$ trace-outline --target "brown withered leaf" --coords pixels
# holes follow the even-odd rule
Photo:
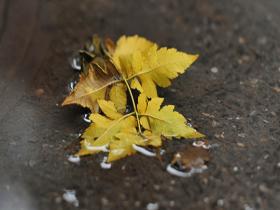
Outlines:
[[[88,72],[80,75],[80,80],[71,93],[64,101],[61,106],[72,104],[78,104],[82,106],[90,109],[94,112],[98,111],[98,106],[97,99],[105,99],[106,94],[109,87],[113,84],[118,82],[118,74],[113,66],[110,62],[106,61],[106,71],[101,70],[97,67],[90,64],[89,67]]]
[[[210,156],[209,151],[203,148],[199,147],[187,146],[186,148],[175,154],[173,160],[172,159],[172,164],[177,164],[183,169],[189,169],[193,167],[197,168],[203,166],[207,162],[210,160]]]

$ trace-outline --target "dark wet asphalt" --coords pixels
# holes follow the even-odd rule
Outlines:
[[[80,209],[104,210],[145,209],[148,203],[158,203],[160,210],[181,209],[205,210],[210,209],[278,209],[280,200],[280,132],[279,128],[280,80],[280,1],[229,0],[149,1],[70,0],[66,1],[1,0],[0,8],[0,210],[44,210],[77,209],[74,205],[66,203],[63,198],[64,190],[75,189]],[[87,125],[81,119],[81,109],[73,107],[63,108],[58,106],[67,92],[66,88],[73,75],[67,60],[93,32],[109,36],[115,39],[123,34],[140,34],[163,45],[172,46],[185,51],[200,53],[200,58],[187,74],[180,77],[169,90],[162,90],[161,94],[167,98],[167,102],[175,104],[180,112],[193,119],[193,124],[208,136],[209,141],[220,146],[211,151],[213,158],[206,173],[185,179],[174,177],[165,172],[159,161],[138,155],[118,162],[109,170],[102,170],[99,165],[101,156],[84,158],[78,166],[67,161],[67,156],[77,149],[77,136]],[[175,141],[165,146],[170,155],[187,143]]]

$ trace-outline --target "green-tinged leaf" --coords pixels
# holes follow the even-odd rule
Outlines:
[[[174,110],[174,106],[170,105],[164,106],[160,109],[161,103],[162,105],[163,99],[161,98],[153,98],[147,103],[147,107],[145,113],[142,111],[141,123],[143,127],[150,129],[153,134],[158,135],[162,135],[168,138],[176,137],[177,138],[197,138],[204,137],[204,135],[197,132],[194,128],[190,127],[186,124],[187,122],[184,116]],[[145,110],[145,105],[141,104],[143,105],[139,104],[138,109]],[[139,97],[141,99],[138,101],[142,101],[144,97],[142,93]],[[147,125],[148,122],[149,128]]]

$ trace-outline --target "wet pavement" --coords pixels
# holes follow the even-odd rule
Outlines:
[[[0,210],[53,210],[72,209],[93,210],[157,209],[161,210],[182,209],[204,210],[221,209],[242,209],[246,210],[261,209],[277,210],[280,200],[280,121],[279,117],[280,91],[280,4],[279,0],[260,1],[227,0],[149,1],[123,1],[95,0],[69,1],[1,0],[0,5],[0,174]],[[200,58],[191,68],[189,72],[177,79],[169,89],[161,90],[160,94],[166,97],[167,102],[175,105],[179,111],[192,120],[192,124],[208,137],[209,144],[217,145],[210,149],[211,159],[207,170],[186,178],[177,177],[167,173],[164,164],[172,160],[173,154],[187,145],[188,141],[172,141],[165,145],[166,155],[162,164],[158,159],[137,155],[117,162],[109,169],[101,169],[102,156],[87,157],[75,162],[67,160],[77,149],[79,134],[87,127],[87,123],[82,120],[83,110],[77,107],[60,108],[60,104],[67,93],[67,86],[74,76],[68,60],[93,32],[109,36],[116,40],[122,34],[140,34],[164,46],[171,46],[184,51],[200,54]]]

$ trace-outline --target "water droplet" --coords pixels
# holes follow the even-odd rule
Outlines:
[[[147,210],[158,210],[159,208],[159,204],[157,203],[148,203],[146,207]]]
[[[236,166],[234,166],[233,169],[234,172],[236,172],[240,169]]]
[[[81,69],[81,63],[80,56],[78,55],[73,56],[70,60],[70,64],[73,69],[77,71],[81,71],[82,67]]]
[[[69,203],[75,206],[75,207],[79,207],[79,202],[76,196],[76,191],[74,190],[65,190],[65,191],[62,197],[63,197],[64,200]]]
[[[107,162],[107,157],[104,157],[101,163],[100,164],[101,168],[104,169],[111,169],[112,164]]]
[[[90,123],[91,123],[91,120],[89,119],[90,113],[85,113],[87,114],[83,114],[82,118],[85,122]]]
[[[71,92],[73,91],[77,83],[78,82],[74,80],[72,81],[68,84],[68,91]]]
[[[126,107],[125,113],[127,114],[132,112],[132,106],[128,105]]]
[[[73,163],[78,164],[80,163],[80,157],[75,155],[71,155],[68,157],[68,161]]]

